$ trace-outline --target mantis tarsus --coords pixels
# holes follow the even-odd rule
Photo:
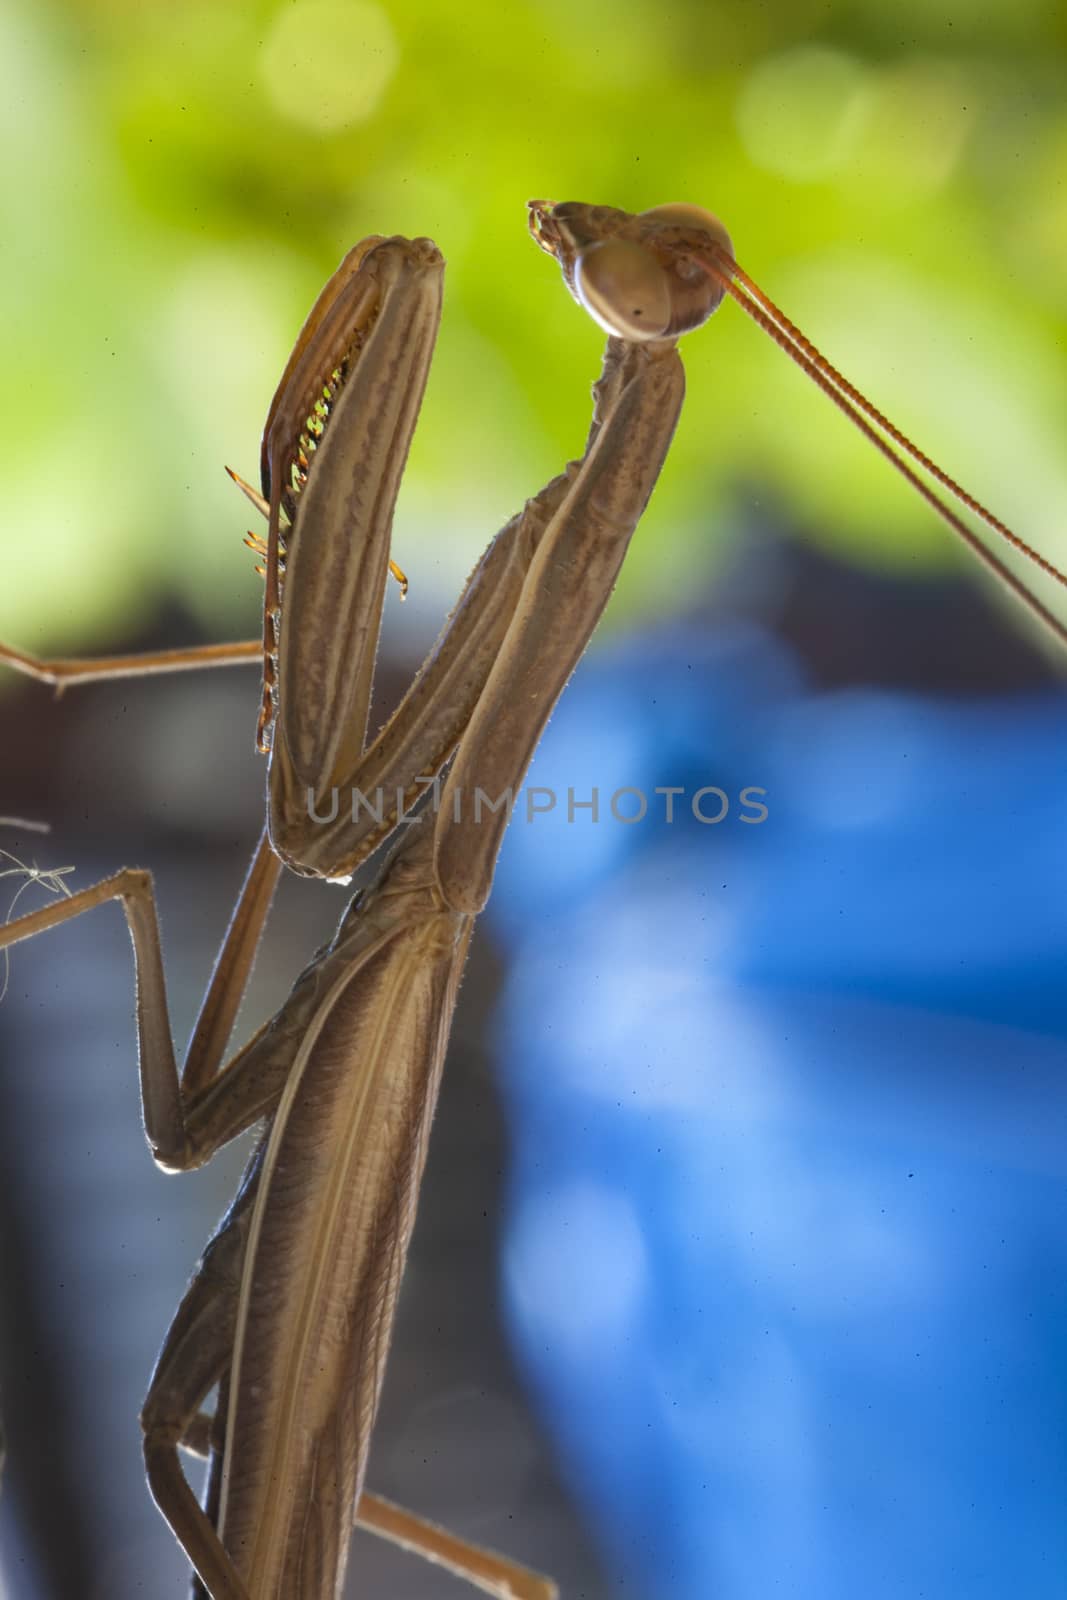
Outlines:
[[[440,308],[443,260],[429,240],[368,239],[348,254],[302,329],[268,416],[262,455],[262,492],[240,485],[267,517],[263,642],[100,662],[42,662],[4,648],[0,660],[53,683],[262,659],[265,679],[258,743],[269,754],[268,821],[225,938],[180,1075],[174,1058],[151,879],[130,869],[0,931],[0,948],[114,898],[122,901],[135,947],[142,1105],[152,1155],[168,1170],[194,1168],[246,1127],[265,1127],[236,1200],[209,1245],[164,1345],[143,1411],[148,1482],[212,1600],[304,1600],[340,1592],[352,1515],[503,1596],[549,1596],[549,1581],[457,1541],[362,1493],[367,1451],[456,992],[475,918],[488,896],[508,809],[552,708],[596,627],[669,446],[684,391],[677,337],[703,323],[728,292],[810,374],[984,561],[1062,639],[1067,630],[905,461],[907,455],[1018,549],[1060,575],[925,458],[831,367],[737,266],[726,231],[709,213],[674,205],[635,218],[609,208],[533,202],[530,223],[537,241],[560,261],[569,288],[610,335],[587,451],[504,528],[483,556],[423,669],[383,730],[368,744],[367,721],[395,498],[426,379]],[[413,821],[373,886],[355,899],[278,1012],[226,1065],[220,1065],[283,862],[301,874],[346,879],[403,820],[408,806],[453,757],[435,806]],[[206,1509],[200,1509],[179,1465],[179,1445],[211,1453]],[[329,806],[337,791],[390,797],[376,810]],[[200,1409],[216,1384],[220,1394],[213,1419]]]

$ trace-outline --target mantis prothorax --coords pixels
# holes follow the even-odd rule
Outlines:
[[[491,1594],[540,1600],[554,1591],[546,1579],[454,1540],[363,1494],[364,1469],[453,1007],[475,916],[488,896],[508,810],[477,807],[516,792],[552,708],[596,627],[669,446],[685,388],[676,342],[731,295],[793,356],[1016,593],[1023,586],[895,452],[901,449],[1020,550],[1041,559],[919,453],[824,360],[739,269],[721,223],[693,207],[665,207],[636,218],[605,207],[532,204],[531,230],[559,261],[572,291],[610,335],[586,453],[543,489],[488,547],[419,675],[384,729],[368,744],[367,721],[394,502],[423,391],[439,315],[443,261],[429,240],[367,239],[346,257],[303,328],[266,421],[261,493],[241,484],[266,517],[264,641],[104,662],[44,662],[4,649],[0,659],[55,684],[111,675],[263,659],[265,687],[258,742],[269,753],[268,820],[216,965],[180,1075],[174,1058],[151,878],[129,870],[0,930],[1,948],[111,899],[121,900],[134,942],[142,1103],[152,1155],[167,1170],[194,1168],[240,1131],[260,1122],[263,1133],[236,1199],[208,1247],[163,1347],[142,1415],[148,1482],[212,1600],[306,1600],[340,1593],[352,1516],[452,1567]],[[411,823],[374,885],[354,900],[275,1016],[224,1066],[222,1058],[283,862],[302,874],[344,879],[396,828],[407,806],[454,755],[438,804]],[[339,789],[394,796],[386,809],[318,821],[324,797]],[[177,1460],[179,1445],[212,1452],[206,1506],[199,1507]],[[1029,596],[1032,608],[1062,638],[1067,634],[1053,614]],[[214,1419],[200,1408],[218,1384]]]

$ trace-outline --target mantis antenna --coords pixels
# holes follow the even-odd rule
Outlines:
[[[728,294],[837,406],[985,565],[1061,643],[1067,644],[1067,625],[1046,606],[915,469],[916,465],[1019,554],[1061,585],[1067,586],[1067,576],[940,468],[840,373],[737,263],[730,237],[721,221],[705,209],[685,204],[665,205],[615,225],[612,209],[531,203],[531,227],[541,247],[559,256],[573,293],[601,326],[614,335],[631,340],[671,339],[703,323]]]

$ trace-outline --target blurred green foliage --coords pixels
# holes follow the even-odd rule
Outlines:
[[[448,258],[444,327],[397,520],[396,550],[418,593],[443,612],[492,530],[582,446],[601,340],[524,232],[528,196],[599,200],[631,208],[690,199],[724,216],[743,264],[840,366],[940,461],[1062,563],[1067,490],[1061,436],[1067,409],[1067,97],[1067,15],[1057,0],[905,0],[890,8],[865,0],[654,4],[654,0],[467,0],[461,5],[429,0],[141,0],[7,0],[0,13],[5,579],[0,592],[0,635],[26,645],[88,643],[176,592],[214,634],[254,630],[259,587],[241,542],[248,515],[221,471],[224,461],[254,476],[264,411],[305,310],[346,247],[367,232],[429,233]],[[616,610],[670,607],[721,554],[738,492],[788,503],[802,525],[876,563],[955,560],[940,527],[732,305],[686,343],[690,395],[673,455],[627,567]]]

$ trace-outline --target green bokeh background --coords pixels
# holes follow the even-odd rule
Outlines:
[[[1067,12],[1054,0],[834,4],[781,0],[762,6],[638,0],[444,5],[428,0],[297,0],[293,3],[6,3],[0,11],[0,287],[4,309],[3,465],[6,578],[0,590],[0,636],[34,649],[87,649],[134,633],[175,599],[210,637],[255,632],[260,589],[241,541],[249,520],[221,465],[254,475],[264,412],[305,309],[347,246],[367,232],[430,234],[448,259],[444,325],[398,514],[395,548],[421,604],[444,612],[490,533],[582,444],[601,339],[524,231],[527,197],[580,198],[635,208],[688,199],[722,215],[745,267],[880,406],[1051,557],[1064,562],[1067,254]],[[738,495],[786,506],[798,524],[862,562],[933,570],[959,558],[936,522],[738,310],[729,305],[686,344],[690,394],[675,447],[607,623],[670,608],[724,558]]]

